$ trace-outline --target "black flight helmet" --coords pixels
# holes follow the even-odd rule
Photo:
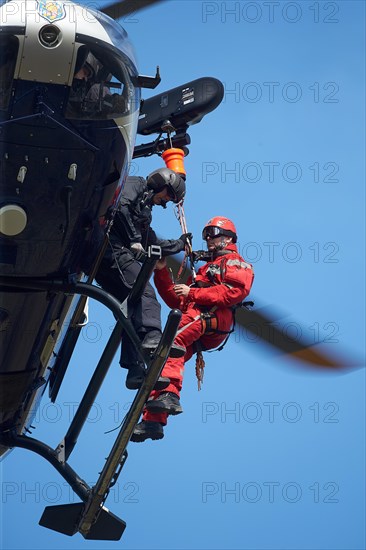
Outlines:
[[[164,187],[168,187],[168,192],[173,202],[177,204],[183,200],[185,195],[186,190],[186,186],[184,178],[177,173],[167,168],[160,168],[151,173],[147,178],[147,183],[148,187],[156,193],[160,192]]]

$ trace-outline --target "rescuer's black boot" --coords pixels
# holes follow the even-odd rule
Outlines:
[[[182,414],[183,410],[177,395],[171,392],[163,392],[155,399],[148,400],[146,407],[149,412],[154,413],[167,413],[171,415],[175,415]]]
[[[131,441],[136,442],[143,442],[147,439],[158,440],[164,438],[164,433],[162,424],[158,422],[148,421],[142,421],[137,424],[131,437]]]

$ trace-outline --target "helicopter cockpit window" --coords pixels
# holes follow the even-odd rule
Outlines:
[[[132,114],[138,107],[135,88],[132,83],[128,68],[123,60],[110,51],[105,51],[100,47],[90,48],[86,46],[80,46],[78,52],[71,89],[65,115],[69,119],[105,119],[118,118]]]
[[[17,57],[19,44],[18,40],[15,36],[9,35],[11,36],[0,36],[0,110],[7,110],[11,95],[12,85]]]

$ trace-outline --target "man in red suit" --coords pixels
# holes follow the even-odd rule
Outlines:
[[[168,415],[176,415],[183,412],[179,399],[183,380],[184,365],[195,352],[215,348],[223,342],[232,329],[234,312],[234,307],[240,303],[248,296],[254,279],[253,268],[239,255],[236,244],[237,238],[236,229],[232,221],[227,218],[219,216],[211,219],[203,229],[202,237],[207,243],[206,263],[198,270],[195,282],[191,279],[185,284],[174,284],[164,259],[157,263],[154,278],[155,285],[159,293],[169,307],[180,309],[183,313],[174,344],[185,352],[180,358],[168,358],[161,375],[170,379],[170,385],[162,391],[152,391],[144,410],[142,421],[136,426],[131,441],[140,442],[150,439],[156,440],[164,437],[163,427],[167,422]]]

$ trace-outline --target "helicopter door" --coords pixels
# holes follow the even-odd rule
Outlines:
[[[0,36],[0,110],[7,110],[9,105],[11,94],[15,68],[16,64],[19,46],[19,40],[14,36],[10,35],[8,36]]]

